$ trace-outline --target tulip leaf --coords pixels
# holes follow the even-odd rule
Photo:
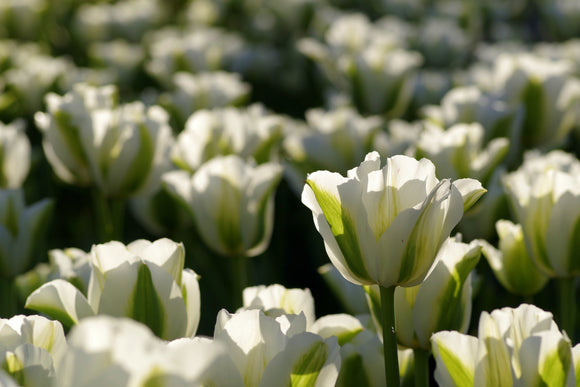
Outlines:
[[[338,198],[323,189],[319,188],[313,180],[307,180],[307,183],[311,188],[315,195],[317,201],[322,210],[327,221],[344,257],[349,269],[356,276],[367,281],[370,277],[367,270],[360,248],[353,219],[348,209],[343,207]]]
[[[156,291],[154,286],[150,269],[145,263],[140,265],[133,295],[133,301],[128,316],[135,320],[147,325],[158,337],[162,337],[164,330],[164,324],[163,317],[165,313],[163,309],[163,305]]]
[[[290,386],[295,387],[307,387],[315,385],[319,373],[326,361],[328,356],[328,349],[326,343],[322,341],[318,341],[311,346],[306,353],[303,354],[293,367],[290,377],[291,381]]]
[[[522,125],[523,130],[522,139],[525,147],[530,147],[534,145],[538,145],[541,139],[542,131],[544,125],[546,98],[541,82],[535,79],[531,79],[523,91],[521,97],[525,107],[524,121]]]

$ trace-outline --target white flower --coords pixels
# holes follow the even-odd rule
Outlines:
[[[197,330],[200,314],[200,297],[197,275],[190,269],[184,269],[184,246],[165,238],[155,241],[137,240],[126,246],[119,242],[110,242],[92,247],[90,261],[92,270],[86,296],[69,282],[59,279],[48,282],[32,293],[27,300],[25,307],[43,312],[57,319],[67,326],[77,324],[83,318],[100,314],[132,318],[145,324],[158,336],[165,339],[193,336]]]
[[[464,208],[469,208],[485,191],[477,180],[461,179],[452,183],[448,180],[439,181],[435,176],[435,168],[427,158],[419,161],[406,156],[396,156],[387,159],[386,165],[381,169],[379,153],[373,152],[368,154],[360,166],[349,171],[347,177],[326,171],[318,171],[309,175],[302,196],[302,202],[312,211],[316,228],[323,237],[327,253],[331,261],[346,279],[354,283],[363,285],[378,284],[384,287],[416,285],[422,281],[435,258],[436,252],[463,215]]]
[[[192,177],[185,171],[168,172],[164,177],[164,181],[170,191],[190,209],[202,238],[207,245],[215,251],[225,256],[255,256],[264,252],[270,241],[273,226],[274,192],[281,178],[282,167],[275,163],[267,163],[256,166],[255,163],[245,161],[237,155],[215,157],[201,166]]]
[[[0,123],[0,186],[3,188],[20,188],[27,176],[30,168],[30,142],[25,132],[24,120],[18,120],[8,124]]]

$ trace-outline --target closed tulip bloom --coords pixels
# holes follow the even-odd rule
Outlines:
[[[469,208],[485,191],[477,180],[463,179],[453,181],[436,179],[434,165],[427,159],[418,160],[405,156],[395,156],[388,159],[384,167],[380,168],[380,158],[377,152],[370,152],[359,167],[350,170],[346,177],[327,171],[318,171],[309,175],[302,194],[302,202],[312,211],[316,228],[323,237],[327,253],[331,261],[346,279],[356,284],[367,285],[377,284],[386,288],[394,286],[411,286],[421,283],[432,264],[439,248],[462,217],[465,208]]]
[[[28,174],[30,166],[30,142],[26,136],[24,123],[23,119],[7,124],[0,123],[0,187],[5,188],[20,188]]]
[[[538,293],[546,284],[549,278],[536,267],[526,249],[522,228],[520,224],[515,224],[508,220],[500,220],[496,222],[496,228],[499,239],[499,246],[496,248],[484,240],[479,240],[483,247],[482,251],[499,282],[511,293],[523,295],[532,295]]]
[[[580,275],[580,262],[577,258],[578,224],[580,217],[580,163],[573,155],[558,151],[553,151],[545,155],[528,153],[525,162],[519,169],[505,176],[503,182],[514,209],[516,218],[522,227],[527,249],[534,262],[542,272],[551,277],[568,277]]]
[[[85,84],[76,84],[72,91],[62,96],[50,93],[46,98],[48,113],[38,112],[35,116],[36,123],[43,135],[43,146],[48,160],[57,176],[66,183],[83,186],[95,186],[107,197],[121,198],[151,193],[159,188],[161,174],[170,168],[169,154],[173,141],[168,114],[159,106],[147,107],[140,101],[117,106],[117,91],[114,86],[92,87]]]
[[[158,336],[165,339],[193,336],[196,331],[200,314],[200,296],[196,273],[189,269],[184,269],[184,246],[165,238],[155,241],[137,240],[126,246],[119,242],[114,242],[93,246],[90,255],[91,275],[86,296],[69,282],[59,279],[48,282],[32,293],[26,301],[26,307],[43,312],[69,326],[76,324],[83,318],[101,314],[123,317],[128,317],[146,324]]]
[[[190,209],[202,238],[211,249],[222,255],[235,257],[244,256],[249,257],[258,255],[265,251],[270,241],[273,226],[274,192],[281,178],[282,168],[279,164],[271,163],[256,165],[252,161],[247,162],[237,155],[216,157],[204,164],[191,176],[185,171],[168,172],[164,177],[164,181],[169,190]]]
[[[472,305],[472,290],[470,273],[479,261],[481,251],[481,247],[476,241],[469,244],[460,242],[456,237],[447,240],[440,249],[436,261],[430,270],[422,284],[415,287],[398,287],[395,292],[395,305],[396,327],[399,343],[408,348],[418,348],[429,351],[431,350],[430,338],[433,333],[443,330],[454,330],[466,333],[470,321]]]

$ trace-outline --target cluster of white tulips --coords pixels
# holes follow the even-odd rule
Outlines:
[[[213,386],[217,387],[486,386],[580,386],[580,38],[580,7],[572,1],[372,0],[0,0],[0,387],[96,387]]]

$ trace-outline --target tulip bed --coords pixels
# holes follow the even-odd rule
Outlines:
[[[580,339],[578,291],[580,268],[580,39],[580,5],[568,0],[471,1],[385,0],[0,0],[0,387],[307,386],[580,386]]]

